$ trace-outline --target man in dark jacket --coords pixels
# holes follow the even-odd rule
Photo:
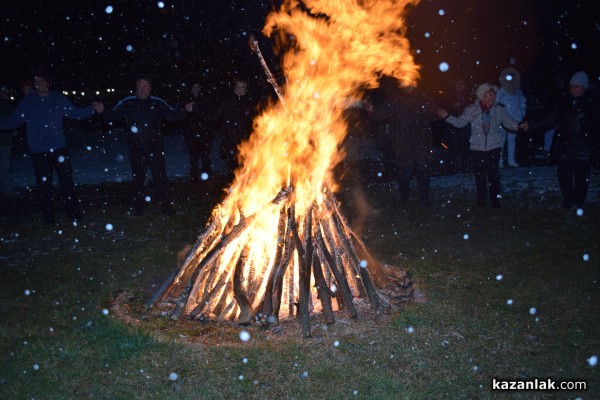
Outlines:
[[[200,169],[198,163],[201,160],[203,170],[209,174],[212,172],[210,154],[215,136],[216,120],[217,122],[215,107],[216,102],[213,94],[208,90],[204,90],[199,82],[195,81],[191,84],[190,92],[184,100],[184,104],[194,102],[193,111],[184,123],[184,139],[188,149],[190,165],[189,175],[192,182],[198,182],[200,174]]]
[[[137,77],[135,96],[128,96],[117,103],[113,110],[104,110],[104,116],[106,120],[115,122],[124,121],[132,174],[132,180],[134,193],[133,200],[133,216],[142,216],[146,202],[145,197],[146,175],[149,166],[156,186],[158,199],[163,215],[173,215],[177,211],[172,207],[168,191],[168,185],[162,128],[162,121],[176,122],[184,120],[189,112],[193,110],[193,103],[186,104],[184,110],[176,111],[167,104],[163,99],[151,95],[151,79],[146,75]]]
[[[74,222],[81,218],[79,202],[75,190],[71,162],[67,149],[67,144],[63,124],[64,117],[80,120],[93,116],[94,111],[99,113],[103,111],[104,107],[102,103],[94,102],[89,106],[82,108],[75,107],[62,93],[49,90],[49,76],[46,71],[38,70],[34,76],[34,92],[24,97],[20,102],[12,116],[0,118],[0,129],[14,129],[24,124],[27,126],[27,136],[40,199],[42,216],[46,224],[54,224],[54,217],[52,195],[52,183],[54,170],[56,172],[60,183],[62,195],[68,217]]]
[[[430,167],[432,160],[432,131],[431,122],[439,118],[438,112],[439,108],[427,94],[415,87],[398,87],[398,83],[394,78],[392,82],[386,77],[382,82],[382,89],[385,93],[382,104],[372,109],[371,118],[387,124],[398,172],[400,198],[403,202],[408,200],[410,183],[413,171],[416,177],[419,194],[419,199],[422,205],[429,206]]]
[[[562,207],[567,208],[575,207],[581,208],[587,195],[588,187],[592,164],[597,164],[600,145],[600,107],[588,93],[589,79],[585,72],[579,71],[573,75],[570,81],[569,93],[566,97],[561,97],[555,106],[541,121],[537,121],[536,126],[551,127],[556,126],[551,153],[552,159],[557,165],[557,173],[558,181],[563,198]]]

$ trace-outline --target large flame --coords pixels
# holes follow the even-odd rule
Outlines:
[[[365,89],[374,88],[382,74],[394,76],[403,84],[414,84],[419,75],[404,34],[404,16],[407,6],[417,4],[420,0],[307,0],[302,2],[286,0],[279,11],[270,13],[262,33],[275,39],[277,51],[282,54],[285,83],[281,101],[270,106],[254,122],[253,132],[249,140],[240,145],[241,168],[237,171],[227,197],[213,212],[213,220],[223,227],[222,235],[242,220],[246,229],[227,245],[218,261],[219,271],[212,271],[210,276],[223,277],[200,279],[196,285],[207,285],[197,293],[217,292],[211,296],[188,303],[188,309],[206,299],[206,310],[215,315],[234,317],[238,311],[235,305],[224,310],[217,304],[234,304],[230,283],[234,277],[237,261],[241,256],[245,260],[243,269],[244,289],[252,300],[252,307],[258,307],[267,284],[265,279],[274,267],[273,249],[282,244],[277,232],[281,216],[281,205],[273,201],[284,188],[293,188],[287,201],[294,205],[297,218],[302,222],[311,206],[326,214],[328,207],[321,207],[324,192],[336,190],[332,169],[345,157],[340,148],[347,131],[343,115],[348,106],[361,100]],[[298,282],[298,261],[286,273],[285,282]],[[286,289],[283,299],[297,296]],[[288,309],[288,303],[284,300],[282,310]]]

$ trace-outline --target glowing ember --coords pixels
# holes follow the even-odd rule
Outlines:
[[[400,281],[387,276],[346,222],[333,195],[337,188],[332,170],[345,156],[338,150],[348,130],[343,117],[345,108],[362,100],[363,90],[376,87],[381,74],[394,76],[404,85],[414,84],[419,74],[410,52],[408,40],[403,36],[405,7],[419,2],[404,0],[306,0],[301,8],[295,0],[286,0],[279,11],[268,15],[263,34],[273,38],[281,55],[286,84],[279,92],[280,101],[270,106],[254,122],[254,130],[249,140],[240,146],[240,165],[226,198],[213,212],[210,222],[180,270],[150,302],[177,303],[171,317],[238,319],[239,324],[250,323],[255,317],[266,323],[277,324],[280,312],[299,315],[305,336],[310,336],[309,315],[311,311],[324,313],[326,322],[333,322],[333,310],[344,308],[352,316],[356,316],[352,298],[366,296],[374,307],[389,300],[390,292],[385,292],[393,281],[397,287]]]

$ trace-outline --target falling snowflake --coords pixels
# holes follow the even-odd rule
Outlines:
[[[169,377],[168,377],[170,381],[176,381],[178,378],[178,374],[173,372],[169,374]]]
[[[113,225],[109,223],[108,222],[105,226],[105,229],[108,231],[112,231],[113,229]]]
[[[594,367],[596,366],[598,361],[598,357],[595,355],[593,355],[587,360],[590,366]]]
[[[538,310],[534,307],[531,307],[529,311],[529,312],[531,315],[535,315],[537,311]]]
[[[508,305],[512,305],[513,304],[513,300],[512,299],[508,299],[506,303]]]
[[[110,5],[109,5],[105,8],[105,12],[108,14],[111,14],[113,11],[113,7]]]
[[[587,253],[583,255],[583,260],[587,262],[588,260],[589,262],[589,253],[588,255]]]
[[[503,279],[503,275],[502,274],[498,274],[496,277],[496,278],[497,281],[501,281]]]
[[[249,340],[251,336],[249,332],[245,331],[241,331],[239,335],[240,339],[241,340],[245,342]]]
[[[447,72],[449,69],[449,64],[447,62],[443,62],[439,64],[439,70],[442,72]]]
[[[204,181],[208,179],[209,177],[209,175],[207,173],[203,172],[200,176],[203,181],[204,179]]]

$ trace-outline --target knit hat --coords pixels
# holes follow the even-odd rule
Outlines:
[[[571,78],[569,84],[572,85],[576,85],[581,86],[587,89],[589,84],[589,80],[588,76],[585,72],[581,71],[579,71],[574,74]]]
[[[477,87],[476,92],[477,99],[481,101],[484,98],[485,94],[491,90],[497,91],[497,87],[488,83],[483,83]]]

